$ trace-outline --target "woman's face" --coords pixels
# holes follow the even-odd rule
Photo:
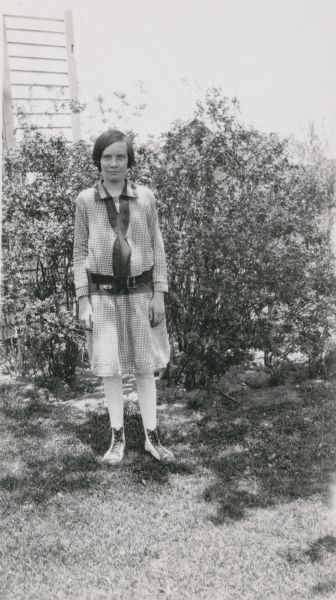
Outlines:
[[[127,166],[128,160],[127,149],[127,145],[125,141],[118,141],[111,144],[104,149],[101,159],[101,170],[103,178],[105,181],[116,184],[124,181],[127,175]]]

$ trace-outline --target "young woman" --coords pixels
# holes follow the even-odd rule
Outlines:
[[[170,462],[174,459],[173,453],[161,445],[157,431],[155,371],[165,367],[169,359],[169,342],[165,322],[164,293],[168,291],[166,259],[153,193],[148,188],[131,183],[127,178],[128,170],[135,162],[132,144],[122,132],[112,129],[100,135],[94,145],[92,158],[101,176],[95,186],[80,193],[76,202],[74,249],[74,266],[76,293],[79,305],[79,319],[86,332],[90,363],[93,373],[103,378],[104,387],[112,434],[111,445],[102,459],[106,462],[114,465],[122,462],[125,446],[122,374],[135,373],[139,403],[145,434],[145,450],[158,460],[164,462]]]

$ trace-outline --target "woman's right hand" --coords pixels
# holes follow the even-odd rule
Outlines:
[[[93,312],[91,304],[88,296],[83,296],[79,298],[79,318],[80,324],[84,329],[88,330],[92,329],[93,325]]]

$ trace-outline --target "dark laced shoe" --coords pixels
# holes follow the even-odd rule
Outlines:
[[[146,429],[145,450],[151,454],[155,458],[160,461],[164,463],[169,463],[173,462],[175,458],[173,453],[162,445],[159,439],[158,433],[157,429],[153,430]]]
[[[112,433],[112,438],[110,447],[104,455],[103,458],[103,462],[107,463],[111,465],[117,465],[121,463],[123,459],[125,446],[125,440],[124,429],[123,427],[118,430],[114,428],[111,429]]]

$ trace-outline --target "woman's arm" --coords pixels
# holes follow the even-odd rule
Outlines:
[[[82,296],[88,296],[88,279],[86,265],[88,254],[89,227],[87,214],[83,199],[79,195],[76,201],[76,207],[74,233],[73,261],[74,263],[74,272],[76,295],[78,299]]]
[[[82,198],[79,196],[76,202],[75,224],[74,233],[74,247],[73,252],[76,295],[79,303],[79,320],[81,325],[86,329],[92,328],[93,322],[93,314],[91,304],[89,300],[88,278],[87,273],[86,264],[88,253],[88,244],[89,230],[87,214]]]
[[[147,219],[154,259],[153,272],[153,286],[154,292],[168,292],[167,267],[166,258],[161,230],[160,229],[156,205],[156,201],[153,192],[149,191]]]
[[[149,317],[153,328],[165,319],[164,292],[168,292],[167,269],[166,258],[161,230],[160,229],[156,206],[156,202],[154,194],[150,190],[149,194],[148,215],[148,224],[153,252],[154,259],[153,272],[153,295],[149,309]]]

